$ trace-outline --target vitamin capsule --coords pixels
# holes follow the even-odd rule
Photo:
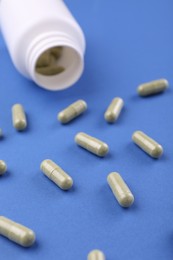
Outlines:
[[[42,54],[40,56],[37,61],[36,66],[38,68],[46,67],[49,66],[49,65],[51,61],[51,59],[50,50],[49,50],[47,51],[46,51]]]
[[[133,204],[134,200],[134,197],[130,190],[122,178],[118,173],[114,172],[113,172],[109,174],[107,178],[108,183],[119,204],[123,207],[129,207]]]
[[[102,251],[98,250],[95,250],[91,251],[88,255],[88,260],[106,260],[105,256]]]
[[[64,67],[55,65],[54,66],[42,67],[36,68],[36,72],[43,75],[47,76],[51,76],[56,75],[62,73],[65,69]]]
[[[62,47],[61,47],[53,47],[55,48],[51,48],[50,52],[52,56],[53,55],[57,60],[61,57],[63,49]]]
[[[44,174],[58,186],[62,189],[64,190],[68,190],[72,187],[73,183],[73,181],[71,177],[66,173],[56,164],[52,161],[48,159],[46,159],[41,163],[40,168]]]
[[[7,171],[7,167],[6,163],[2,160],[0,160],[0,177],[2,175]]]
[[[13,104],[12,111],[13,124],[14,128],[15,128],[20,131],[24,130],[27,126],[26,116],[22,105],[20,104],[15,104],[14,106]]]
[[[140,96],[147,96],[155,94],[162,92],[168,88],[169,86],[169,82],[165,79],[158,79],[160,80],[156,80],[146,83],[142,84],[138,86],[137,91]]]
[[[5,217],[1,216],[0,217],[0,235],[2,235],[4,236],[10,240],[24,247],[30,247],[35,241],[35,233],[30,229],[9,219]]]
[[[58,114],[58,119],[60,122],[64,124],[69,122],[81,114],[87,109],[87,105],[85,101],[81,100],[79,100],[75,102],[62,111]]]
[[[163,150],[162,146],[145,134],[141,131],[137,131],[133,133],[132,138],[132,139],[136,145],[137,145],[148,154],[152,157],[154,158],[158,158],[163,154]]]
[[[117,120],[124,105],[124,103],[122,99],[118,97],[116,98],[114,98],[106,111],[104,115],[106,121],[110,123],[112,123],[116,121]]]
[[[100,140],[88,135],[84,133],[80,132],[75,137],[75,141],[78,145],[94,154],[98,156],[103,157],[108,153],[109,149],[108,145]]]

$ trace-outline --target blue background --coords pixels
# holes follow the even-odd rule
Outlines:
[[[0,259],[34,259],[85,260],[89,251],[98,248],[104,251],[108,260],[173,260],[173,254],[173,93],[171,88],[173,71],[173,0],[167,0],[129,1],[111,0],[67,0],[66,2],[84,30],[87,41],[87,47],[84,74],[74,87],[61,92],[49,92],[40,88],[20,75],[13,66],[1,36],[0,39],[0,126],[3,130],[5,137],[0,143],[0,157],[8,163],[8,173],[0,178],[0,214],[8,217],[33,229],[37,236],[37,242],[32,248],[25,249],[0,236]],[[47,158],[53,159],[74,178],[74,188],[67,192],[62,191],[42,174],[39,168],[41,161]],[[129,185],[135,197],[135,204],[130,209],[123,209],[119,206],[107,184],[106,177],[112,171],[118,171]],[[78,131],[83,131],[101,139],[108,143],[110,147],[110,154],[105,158],[101,159],[78,147],[74,142],[74,136]],[[164,148],[164,156],[158,160],[152,159],[134,145],[131,140],[131,135],[136,130],[142,130],[162,144]],[[87,112],[79,118],[69,124],[64,126],[59,123],[56,118],[58,112],[79,98],[86,100],[89,108]],[[162,94],[147,98],[141,98],[136,95],[136,87],[141,83],[163,77],[167,78],[170,83],[170,89]],[[125,107],[117,123],[110,125],[106,123],[103,117],[104,111],[114,96],[121,96],[125,102]],[[28,123],[28,130],[19,134],[12,126],[11,117],[11,108],[13,104],[18,102],[23,104],[27,113]]]

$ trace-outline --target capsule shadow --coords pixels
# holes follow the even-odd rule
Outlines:
[[[147,96],[142,96],[138,95],[138,93],[136,93],[136,95],[131,96],[130,100],[131,99],[133,101],[139,101],[143,100],[147,101],[145,100],[150,99],[148,100],[156,98],[159,96],[168,94],[169,95],[170,95],[171,89],[169,88],[166,90],[158,93],[154,93]]]
[[[127,211],[125,210],[129,211],[129,210],[133,212],[134,211],[135,212],[139,209],[138,204],[136,201],[136,199],[135,199],[133,204],[129,207],[123,207],[119,206],[122,208],[122,211]]]
[[[15,243],[13,244],[15,244],[20,248],[25,251],[27,250],[34,251],[40,250],[40,243],[36,240],[33,245],[32,245],[29,247],[23,247]],[[36,238],[37,240],[37,237]]]
[[[136,157],[136,162],[139,162],[140,165],[146,165],[146,161],[150,162],[154,161],[153,162],[162,160],[163,155],[159,158],[154,158],[149,155],[144,151],[137,145],[134,143],[132,142],[130,143],[126,146],[130,153],[130,156]]]
[[[118,215],[119,219],[121,216],[118,214],[115,213],[119,210],[118,209],[119,205],[114,196],[112,193],[111,189],[109,188],[108,184],[106,184],[102,186],[99,190],[100,195],[103,202],[102,204],[101,211],[103,211],[104,215],[106,211],[106,214],[110,217],[114,219],[115,219],[116,216],[116,219]]]
[[[0,179],[4,179],[8,178],[11,174],[11,173],[7,168],[7,171],[2,175],[0,175]]]

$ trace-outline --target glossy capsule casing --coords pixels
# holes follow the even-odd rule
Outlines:
[[[95,249],[96,250],[92,250],[88,255],[87,260],[106,260],[104,253],[102,251]]]
[[[132,138],[132,139],[137,146],[138,146],[149,155],[154,158],[159,158],[163,153],[163,149],[161,145],[159,144],[154,140],[141,131],[137,131],[133,133]]]
[[[147,96],[152,95],[165,91],[169,86],[169,82],[165,79],[160,79],[152,81],[145,83],[144,83],[138,86],[137,91],[137,93],[141,96]]]
[[[51,180],[60,188],[64,190],[68,190],[72,187],[73,183],[73,181],[71,177],[61,168],[55,163],[51,160],[47,159],[43,161],[40,166],[41,171]]]
[[[78,145],[92,153],[98,156],[103,157],[108,153],[109,149],[108,145],[100,140],[84,133],[82,131],[75,136],[75,141]]]
[[[118,97],[117,97],[115,98],[114,98],[109,106],[106,111],[104,115],[105,120],[110,123],[114,123],[118,118],[124,105],[124,102],[122,98]]]
[[[12,111],[12,115],[13,125],[16,130],[20,131],[24,130],[27,126],[27,122],[26,117],[23,106],[20,104],[15,104],[14,106],[13,104]]]
[[[7,166],[5,162],[6,161],[0,160],[0,176],[3,175],[4,175],[7,170]]]
[[[5,217],[1,216],[0,217],[0,235],[2,235],[9,239],[10,240],[24,247],[28,247],[32,246],[35,241],[35,233],[30,229],[9,219]]]
[[[65,124],[69,122],[80,115],[87,109],[87,105],[85,101],[83,100],[79,100],[75,102],[69,106],[65,109],[58,113],[58,119],[61,123]]]
[[[127,185],[122,178],[119,173],[115,172],[113,172],[108,175],[107,180],[108,183],[119,204],[123,207],[129,207],[133,204],[134,200],[134,197],[132,193],[128,187]]]

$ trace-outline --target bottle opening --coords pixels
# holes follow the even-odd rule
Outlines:
[[[44,51],[37,59],[35,65],[35,80],[37,84],[47,89],[52,90],[58,90],[63,89],[69,87],[77,81],[81,75],[81,74],[83,70],[83,60],[78,52],[74,48],[67,46],[54,46]]]

